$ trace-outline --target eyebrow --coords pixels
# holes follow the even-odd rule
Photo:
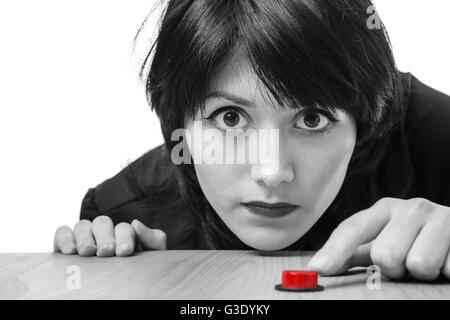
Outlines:
[[[219,98],[223,98],[234,102],[234,103],[253,108],[254,106],[255,108],[254,103],[241,97],[239,97],[230,93],[222,91],[213,91],[206,96],[206,100],[210,99]]]

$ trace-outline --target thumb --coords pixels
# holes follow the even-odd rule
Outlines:
[[[142,250],[167,250],[167,236],[165,232],[161,230],[157,229],[153,229],[149,228],[140,221],[136,219],[132,221],[131,225],[134,230],[136,234],[137,240],[142,246]]]
[[[335,275],[344,273],[351,268],[360,266],[367,267],[374,263],[372,263],[370,255],[370,251],[373,241],[359,246],[353,254],[348,259],[337,264],[332,263],[323,263],[326,253],[320,252],[320,251],[315,255],[311,259],[308,264],[307,269],[319,272],[322,275]],[[325,260],[333,260],[332,254],[328,254]]]

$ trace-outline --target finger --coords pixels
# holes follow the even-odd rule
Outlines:
[[[146,226],[141,222],[135,218],[131,224],[136,233],[139,242],[144,250],[165,250],[167,247],[167,238],[166,234],[162,230],[156,229],[151,229]]]
[[[64,254],[74,254],[77,252],[75,239],[72,230],[67,226],[61,226],[56,230],[54,238],[54,251],[57,252],[61,252]]]
[[[370,251],[374,241],[370,242],[359,246],[354,253],[349,259],[346,265],[341,272],[345,272],[346,271],[350,268],[357,267],[367,267],[373,264],[372,260],[370,256]]]
[[[93,220],[92,225],[92,230],[97,246],[97,256],[113,256],[115,253],[115,245],[114,226],[112,221],[109,217],[105,216],[98,216]]]
[[[450,279],[450,248],[447,253],[447,255],[446,260],[442,269],[442,274],[448,279]]]
[[[450,247],[450,234],[448,218],[446,224],[440,218],[431,221],[425,225],[418,235],[407,256],[406,261],[406,267],[411,275],[418,280],[429,281],[435,280],[439,276],[446,261],[449,245]]]
[[[74,227],[73,232],[75,237],[78,254],[81,256],[92,256],[96,254],[97,249],[94,238],[91,228],[92,223],[88,220],[80,220]]]
[[[405,212],[397,212],[393,213],[389,222],[376,238],[370,252],[371,258],[374,264],[380,268],[382,274],[390,278],[397,279],[404,277],[406,273],[405,261],[408,253],[424,223],[419,212],[412,207]]]
[[[116,253],[116,256],[129,256],[134,252],[135,248],[135,233],[133,229],[130,224],[126,223],[120,223],[115,226]]]
[[[341,273],[349,263],[349,260],[360,246],[373,240],[389,220],[390,214],[390,207],[388,201],[379,201],[370,208],[357,213],[341,223],[332,233],[330,237],[321,249],[313,256],[308,265],[308,269],[317,271],[322,275],[331,275]]]
[[[359,246],[355,251],[351,257],[339,268],[335,270],[335,273],[338,274],[346,272],[349,269],[355,267],[367,267],[373,264],[370,255],[370,250],[373,243],[373,241]],[[311,268],[310,270],[317,270],[312,268]]]

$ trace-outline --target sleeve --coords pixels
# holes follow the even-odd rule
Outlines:
[[[133,219],[138,219],[149,227],[163,230],[167,233],[168,249],[195,249],[198,241],[197,226],[197,219],[187,204],[180,195],[174,167],[165,145],[161,145],[140,157],[111,178],[88,190],[82,201],[80,215],[80,219],[94,220],[98,215],[105,215],[110,217],[115,225],[121,222],[131,223]]]
[[[417,183],[424,198],[442,205],[450,206],[450,97],[441,92],[427,86],[414,77],[411,78],[411,92],[406,121],[407,126],[406,130],[408,143]]]

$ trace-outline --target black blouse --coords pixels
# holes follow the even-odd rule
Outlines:
[[[401,75],[404,90],[403,113],[397,126],[390,134],[388,145],[378,168],[372,175],[367,177],[368,183],[372,188],[365,198],[349,199],[347,207],[336,212],[327,210],[314,226],[298,241],[286,249],[317,250],[322,246],[338,223],[353,213],[369,207],[382,197],[392,197],[404,199],[421,197],[442,205],[450,206],[450,97],[425,85],[408,72]],[[164,229],[168,236],[168,249],[206,249],[211,247],[205,240],[197,217],[190,206],[180,196],[173,164],[166,146],[162,145],[144,154],[113,177],[103,182],[94,188],[89,189],[82,202],[80,219],[92,220],[98,215],[108,215],[115,224],[122,222],[130,222],[134,219],[138,219],[150,228]],[[227,247],[226,242],[220,249],[237,249],[236,247]],[[238,249],[250,249],[243,244]],[[234,236],[225,226],[231,238]]]

